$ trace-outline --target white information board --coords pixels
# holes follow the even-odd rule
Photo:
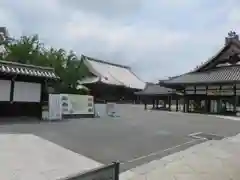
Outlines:
[[[91,96],[84,95],[64,94],[49,94],[49,118],[47,119],[52,120],[57,120],[62,119],[62,115],[90,115],[95,113],[94,110],[94,98]]]
[[[94,104],[93,99],[95,99],[91,96],[85,95],[65,94],[61,94],[61,98],[62,114],[83,114],[85,115],[90,114],[94,114]]]
[[[110,116],[115,114],[116,112],[116,103],[107,103],[106,106],[106,111],[107,115],[111,115]]]
[[[117,117],[119,116],[117,112],[117,108],[118,110],[117,105],[116,103],[107,103],[106,106],[106,113],[108,116]]]
[[[48,119],[51,120],[61,120],[62,118],[62,114],[61,99],[60,97],[62,97],[58,94],[49,94],[49,110],[48,117],[49,115]]]

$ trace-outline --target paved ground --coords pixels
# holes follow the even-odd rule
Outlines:
[[[159,160],[155,160],[151,162],[125,172],[120,175],[120,180],[160,180],[226,180],[238,180],[240,175],[240,164],[239,160],[240,150],[240,133],[239,135],[221,140],[217,141],[208,141],[194,146],[185,150],[165,157]]]
[[[195,144],[201,143],[201,141],[191,139],[188,135],[195,132],[213,133],[223,136],[232,136],[240,132],[240,121],[234,121],[202,115],[198,115],[177,113],[171,113],[160,111],[156,111],[152,112],[144,111],[142,106],[126,105],[119,105],[119,113],[120,117],[116,118],[103,117],[96,119],[76,119],[67,121],[52,123],[32,123],[18,124],[0,125],[0,133],[31,133],[44,138],[71,150],[104,164],[108,164],[117,160],[124,162],[121,166],[121,172],[135,167],[142,164],[162,157],[174,152],[179,151]]]
[[[73,152],[64,148],[53,143],[38,137],[30,134],[5,134],[7,135],[0,134],[0,179],[3,180],[54,180],[61,179],[81,173],[87,170],[90,170],[102,166],[101,164],[90,159]]]

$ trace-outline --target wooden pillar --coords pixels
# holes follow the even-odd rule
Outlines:
[[[185,114],[186,110],[186,97],[184,95],[183,102],[183,111]]]
[[[171,96],[169,94],[168,99],[168,110],[171,111]]]
[[[10,103],[13,103],[14,93],[15,79],[16,78],[12,78],[11,80],[10,93]]]
[[[208,113],[208,103],[209,105],[208,99],[208,95],[207,97],[208,91],[207,93],[208,89],[208,86],[206,86],[206,90],[205,101],[205,113]]]
[[[164,105],[164,108],[166,108],[166,101],[167,101],[165,97],[163,101]]]
[[[183,111],[185,114],[186,110],[186,90],[184,88],[184,96],[183,97],[184,99],[183,102],[184,100],[183,105]]]
[[[208,103],[209,105],[208,99],[209,98],[205,97],[205,113],[208,113]]]
[[[152,108],[155,109],[155,98],[153,96],[152,103]]]
[[[178,108],[179,100],[177,94],[176,96],[176,112],[178,112]]]
[[[236,83],[233,88],[234,94],[234,113],[236,113],[237,109],[237,101],[236,88]]]
[[[189,98],[185,99],[187,100],[186,109],[187,114],[189,111],[189,107],[190,103],[189,102]]]
[[[159,106],[159,99],[157,97],[156,102],[156,107],[158,110]]]
[[[147,106],[149,101],[149,97],[147,96],[145,96],[143,100],[144,105],[144,109],[147,110]]]
[[[40,94],[41,92],[40,96],[39,111],[39,118],[42,119],[42,114],[44,103],[44,92],[45,92],[47,87],[47,83],[45,79],[42,83],[41,81],[41,90]]]
[[[221,112],[221,99],[217,99],[217,114],[220,114]],[[219,93],[221,97],[222,93],[222,87],[220,84],[219,91],[221,93]]]

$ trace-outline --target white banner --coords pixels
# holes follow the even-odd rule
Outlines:
[[[58,94],[49,94],[49,120],[58,120],[62,119],[62,112],[61,101],[60,97],[62,97]]]

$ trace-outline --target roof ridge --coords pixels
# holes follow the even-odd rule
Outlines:
[[[7,64],[21,66],[25,67],[34,68],[46,70],[54,70],[54,68],[43,66],[39,66],[27,64],[16,62],[10,61],[6,61],[0,60],[0,64]]]
[[[235,45],[240,49],[240,41],[235,39],[232,39],[232,40],[228,42],[229,43],[223,45],[222,48],[219,49],[213,56],[209,58],[204,62],[196,67],[196,68],[192,70],[192,72],[196,72],[203,68],[204,67],[220,55],[225,49],[229,48],[232,44]]]
[[[108,61],[106,61],[94,58],[87,56],[83,55],[81,56],[88,59],[88,60],[97,62],[110,65],[119,67],[128,69],[132,69],[128,66],[119,64],[110,62]]]
[[[229,47],[231,42],[229,42],[229,43],[223,46],[212,56],[205,61],[201,63],[203,64],[198,65],[197,67],[190,71],[191,72],[197,72],[198,71],[208,64],[216,58],[217,58],[217,56],[221,53],[228,47]]]
[[[135,74],[135,71],[134,73],[130,67],[129,71],[139,80],[144,83],[147,83],[145,82],[139,77]]]
[[[215,69],[211,69],[204,71],[202,71],[198,72],[200,71],[186,73],[181,75],[181,76],[186,75],[187,75],[191,74],[189,75],[194,74],[202,74],[211,72],[218,71],[224,69],[235,68],[239,68],[240,66],[239,64],[235,64],[233,65],[225,66],[217,67],[213,68]]]

